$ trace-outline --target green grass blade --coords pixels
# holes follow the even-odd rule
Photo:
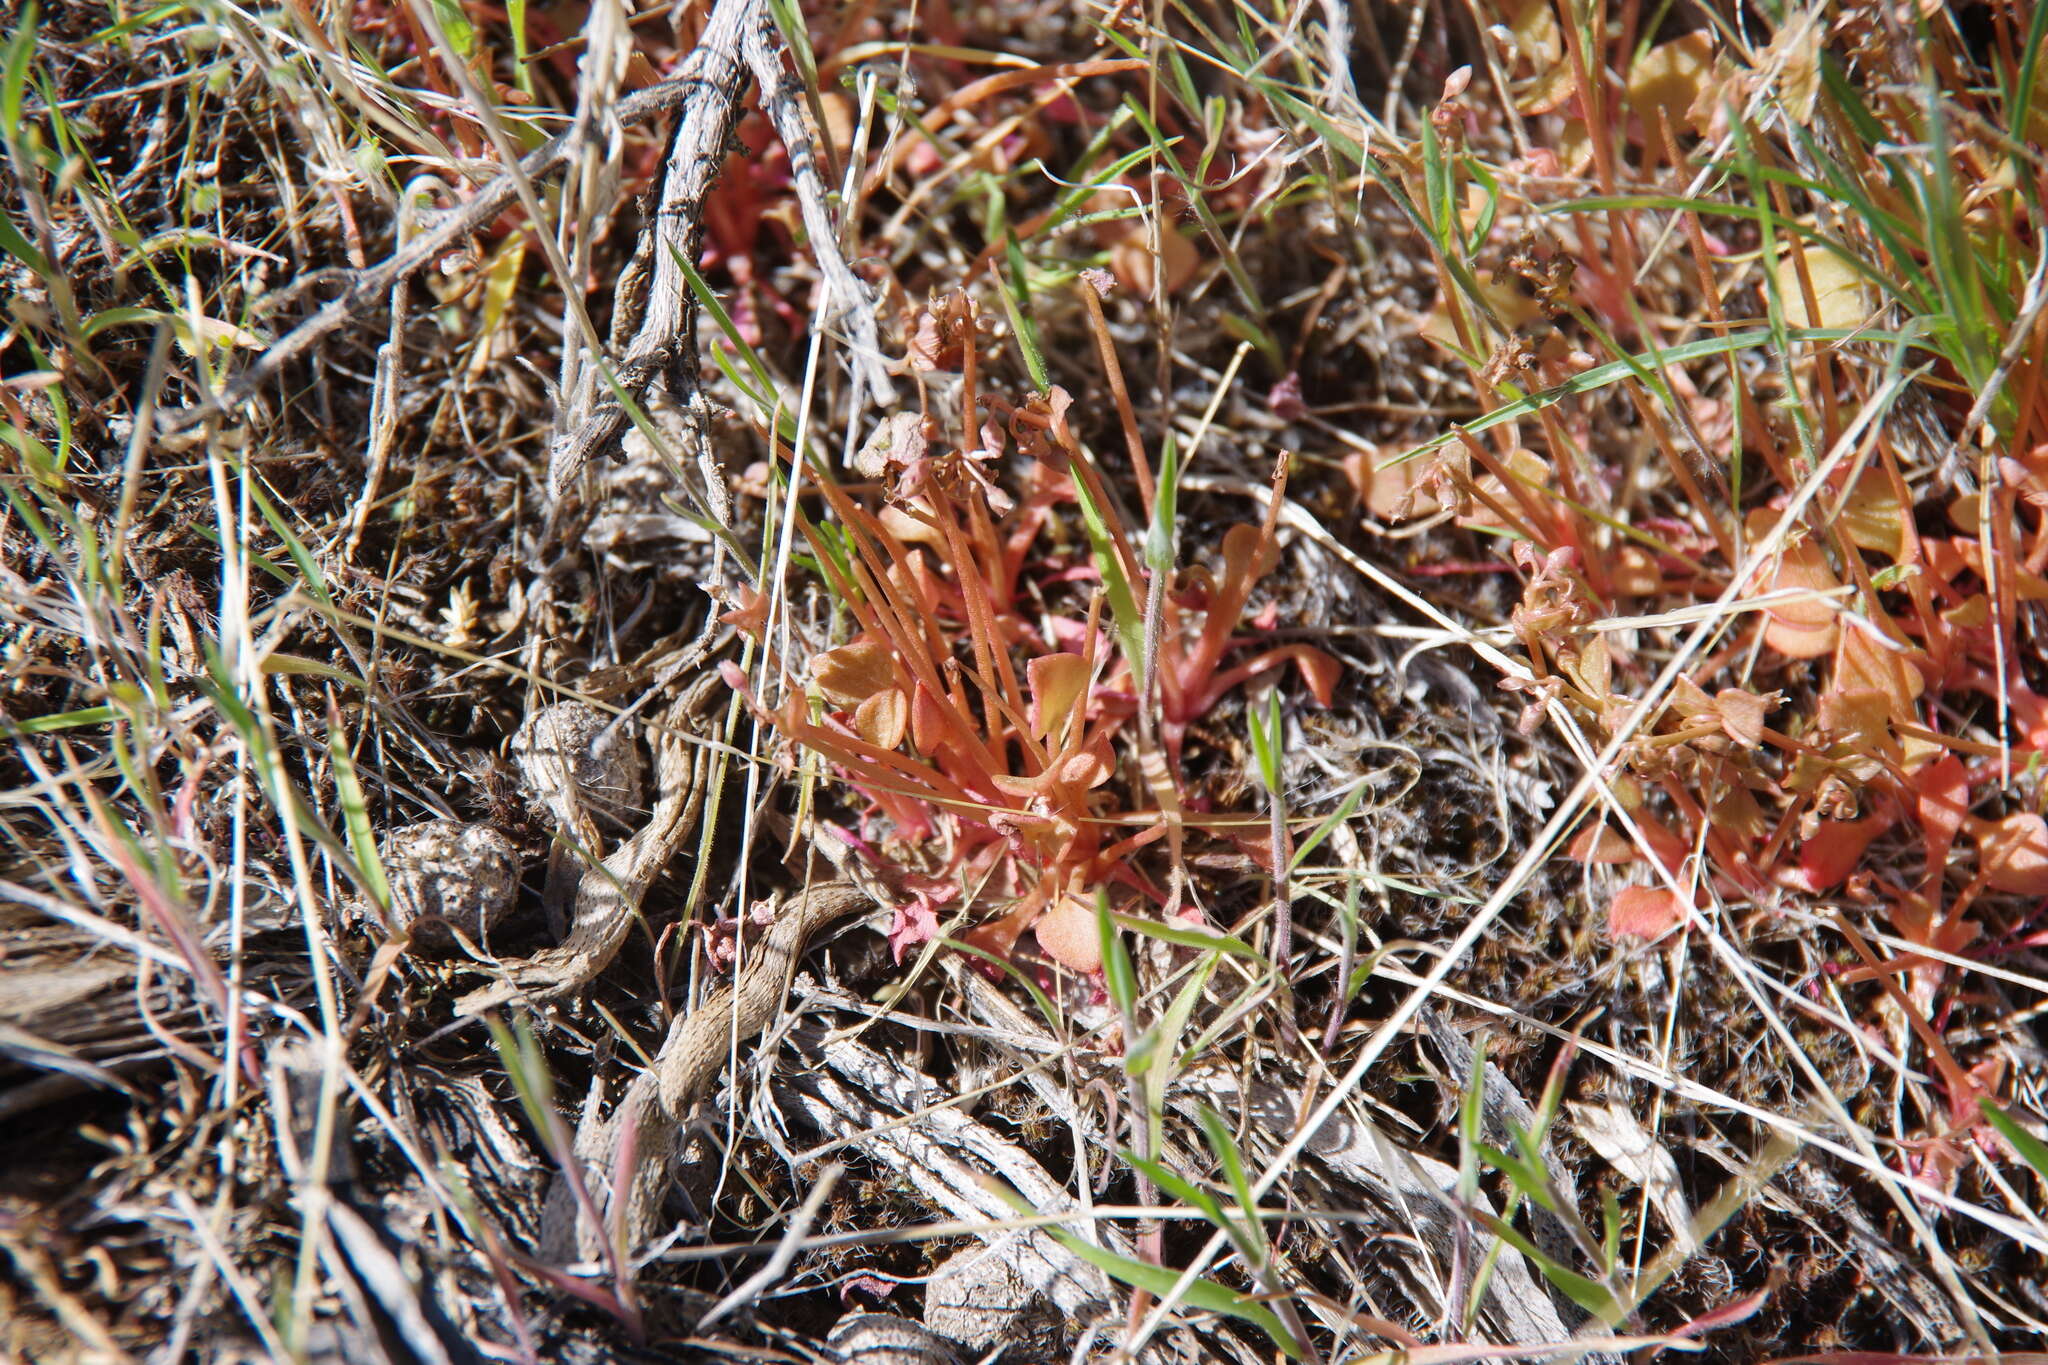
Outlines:
[[[365,795],[358,778],[345,736],[337,728],[330,726],[328,740],[338,797],[343,810],[348,847],[355,858],[355,868],[366,891],[380,911],[388,910],[391,902],[389,884],[382,865]]]
[[[1299,869],[1307,858],[1341,825],[1354,814],[1363,800],[1367,779],[1361,778],[1347,792],[1336,810],[1326,817],[1298,844],[1289,864],[1290,873]]]
[[[1118,914],[1114,918],[1119,928],[1181,947],[1230,955],[1250,960],[1263,961],[1261,955],[1239,938],[1157,921]]]
[[[1097,890],[1095,905],[1095,914],[1107,994],[1126,1021],[1135,1021],[1138,993],[1135,966],[1117,926],[1116,916],[1111,912],[1107,890]]]
[[[1247,1231],[1255,1244],[1254,1248],[1241,1248],[1256,1267],[1263,1268],[1267,1261],[1269,1248],[1263,1223],[1257,1215],[1258,1203],[1240,1150],[1229,1128],[1220,1115],[1205,1104],[1198,1108],[1197,1117],[1208,1145],[1221,1166],[1243,1216]]]
[[[2048,1182],[2048,1145],[1986,1097],[1979,1097],[1978,1104],[1985,1119],[2010,1145],[2043,1182]]]
[[[1240,1294],[1215,1280],[1193,1279],[1179,1298],[1196,1309],[1248,1322],[1260,1328],[1290,1359],[1301,1359],[1302,1351],[1277,1315],[1253,1297]],[[1174,1292],[1182,1278],[1179,1271],[1155,1265],[1092,1244],[1062,1228],[1048,1227],[1045,1231],[1069,1251],[1124,1284],[1163,1297]],[[1036,1211],[1012,1190],[1005,1195],[1018,1214],[1030,1214]]]

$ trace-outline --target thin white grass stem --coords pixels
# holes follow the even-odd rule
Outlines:
[[[1575,824],[1585,803],[1595,794],[1622,819],[1639,849],[1647,846],[1603,775],[1637,731],[1655,719],[1665,694],[1706,643],[1716,622],[1703,620],[1667,662],[1602,750],[1596,753],[1568,712],[1554,707],[1550,713],[1583,765],[1581,776],[1496,889],[1436,963],[1367,1041],[1340,1082],[1264,1169],[1252,1188],[1261,1196],[1277,1182],[1429,998],[1443,988],[1446,979]],[[1974,1340],[1988,1352],[1990,1341],[1946,1254],[1903,1187],[1911,1181],[1888,1168],[1804,1054],[1778,1014],[1754,988],[1744,959],[1697,913],[1693,919],[1744,986],[1833,1117],[1851,1134],[1858,1152],[1880,1177],[1956,1299]],[[1730,601],[1766,562],[1848,452],[1879,405],[1865,408],[1802,483],[1771,530],[1729,580],[1721,599]],[[1224,1233],[1213,1235],[1125,1346],[1130,1352],[1140,1351],[1223,1247]],[[1458,629],[1451,619],[1346,550],[1342,557],[1452,631]],[[1472,649],[1511,676],[1527,677],[1527,669],[1477,639]],[[1289,503],[1283,514],[1290,524],[1309,523],[1316,538],[1335,550],[1339,545],[1306,514]],[[1242,480],[1217,480],[1251,497],[1264,492]],[[1651,857],[1668,887],[1689,905],[1668,869]]]

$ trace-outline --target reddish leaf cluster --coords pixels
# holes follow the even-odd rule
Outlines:
[[[821,757],[871,805],[871,848],[889,862],[910,896],[890,937],[898,954],[937,932],[940,905],[966,903],[984,916],[972,939],[1004,953],[1028,927],[1051,957],[1081,972],[1098,967],[1093,895],[1105,885],[1157,902],[1165,898],[1132,856],[1169,833],[1175,819],[1133,792],[1159,795],[1143,783],[1112,783],[1138,714],[1137,668],[1104,618],[1104,595],[1095,592],[1082,614],[1053,610],[1063,584],[1101,580],[1082,545],[1054,543],[1055,515],[1078,503],[1077,475],[1103,507],[1100,478],[1068,422],[1070,395],[1057,387],[1014,404],[976,391],[978,311],[966,295],[946,296],[917,311],[907,327],[912,374],[958,371],[963,377],[960,421],[951,430],[930,409],[888,417],[857,458],[856,470],[882,488],[874,509],[826,477],[818,482],[838,529],[803,528],[833,594],[854,620],[851,638],[807,661],[808,689],[757,713],[784,738]],[[1247,677],[1295,663],[1319,702],[1328,703],[1339,665],[1305,644],[1270,648],[1234,664],[1252,594],[1278,561],[1272,516],[1259,526],[1232,526],[1223,538],[1221,572],[1194,567],[1167,591],[1157,660],[1159,734],[1177,761],[1186,729]],[[1146,582],[1126,533],[1116,527],[1111,550],[1130,583]],[[1024,485],[1013,498],[994,473],[1014,449]],[[759,631],[758,611],[732,618]]]

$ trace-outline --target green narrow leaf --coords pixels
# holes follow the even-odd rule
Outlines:
[[[333,607],[333,601],[319,567],[309,551],[292,530],[253,478],[248,486],[251,497],[264,519],[283,544],[307,585],[323,606]],[[244,478],[252,477],[244,470]]]
[[[517,1018],[517,1037],[495,1013],[485,1019],[496,1050],[514,1086],[529,1122],[545,1143],[555,1130],[553,1107],[554,1090],[552,1078],[528,1021],[523,1015]]]
[[[1622,1231],[1622,1212],[1617,1194],[1611,1189],[1602,1189],[1602,1209],[1603,1231],[1601,1246],[1603,1272],[1610,1272],[1618,1264]]]
[[[1560,384],[1507,402],[1461,425],[1462,431],[1475,435],[1505,423],[1520,420],[1573,396],[1594,391],[1631,377],[1657,363],[1673,365],[1711,356],[1721,356],[1755,347],[1771,347],[1777,339],[1770,329],[1760,329],[1663,348],[1658,352],[1610,362],[1585,370]],[[1904,332],[1887,332],[1874,329],[1788,328],[1783,335],[1787,345],[1841,341],[1854,335],[1858,341],[1899,344],[1940,356],[1943,352],[1928,339],[1924,325],[1913,324]],[[1441,434],[1403,453],[1392,465],[1415,459],[1458,438],[1456,431]]]
[[[1268,688],[1265,706],[1254,705],[1247,708],[1248,729],[1260,778],[1269,794],[1277,796],[1280,791],[1280,768],[1279,751],[1282,729],[1278,688]]]
[[[2044,1181],[2048,1181],[2048,1145],[1988,1098],[1980,1096],[1978,1102],[1985,1119],[2014,1149],[2030,1168]]]
[[[1242,1254],[1248,1251],[1241,1230],[1216,1197],[1159,1162],[1141,1157],[1126,1149],[1119,1152],[1120,1157],[1136,1171],[1150,1179],[1160,1190],[1181,1203],[1198,1211],[1229,1238]]]
[[[459,0],[430,0],[434,16],[451,45],[464,62],[471,61],[477,43],[475,29]]]
[[[1125,572],[1109,529],[1107,510],[1098,506],[1077,463],[1070,460],[1073,486],[1090,542],[1092,555],[1108,596],[1120,646],[1134,670],[1139,668],[1144,655],[1144,619],[1131,583]]]
[[[1253,1297],[1240,1294],[1213,1280],[1195,1279],[1181,1295],[1182,1301],[1200,1310],[1238,1319],[1256,1325],[1291,1359],[1301,1359],[1301,1349],[1275,1314]],[[1060,1227],[1047,1227],[1044,1231],[1072,1253],[1125,1284],[1163,1298],[1179,1285],[1180,1271],[1150,1264],[1092,1244]],[[1036,1211],[1012,1190],[1004,1190],[1005,1197],[1019,1214],[1028,1215]]]
[[[86,47],[94,46],[122,37],[183,13],[190,6],[183,0],[173,0],[173,2],[159,5],[131,16],[89,35],[85,41]]]
[[[1245,1249],[1247,1257],[1257,1269],[1263,1269],[1267,1261],[1269,1248],[1263,1222],[1257,1215],[1258,1205],[1241,1152],[1228,1126],[1219,1114],[1205,1104],[1198,1107],[1197,1117],[1208,1145],[1222,1167],[1256,1249]]]
[[[1470,1209],[1471,1216],[1495,1236],[1512,1246],[1534,1265],[1544,1278],[1588,1312],[1599,1314],[1609,1309],[1613,1301],[1607,1289],[1598,1283],[1563,1266],[1540,1252],[1529,1238],[1497,1216],[1483,1209]]]
[[[262,672],[271,675],[281,674],[318,677],[345,685],[352,689],[366,692],[370,689],[363,679],[341,668],[299,656],[275,652],[264,657],[260,664]]]
[[[338,796],[343,809],[347,841],[365,889],[380,911],[388,911],[390,904],[390,889],[376,845],[376,839],[365,796],[357,775],[346,739],[338,728],[330,726],[328,739]]]
[[[1171,1066],[1164,1064],[1174,1060],[1182,1034],[1220,957],[1219,953],[1208,953],[1177,993],[1174,1000],[1150,1033],[1156,1036],[1157,1066],[1148,1064],[1148,1096],[1155,1113],[1163,1102],[1165,1089],[1173,1078]]]
[[[21,233],[8,216],[0,216],[0,248],[38,277],[51,274],[49,264],[39,251]]]
[[[1145,557],[1147,568],[1157,575],[1171,572],[1174,562],[1177,525],[1177,495],[1181,472],[1177,442],[1170,430],[1162,442],[1153,515],[1146,540]]]
[[[769,0],[770,13],[783,38],[794,63],[798,77],[807,91],[817,91],[819,85],[815,55],[800,6],[793,0]]]
[[[1032,999],[1049,1026],[1056,1032],[1062,1028],[1062,1015],[1042,989],[1013,963],[1003,956],[963,941],[948,937],[941,940],[947,948],[979,958],[1008,975],[1010,979],[1020,985]]]
[[[1042,392],[1050,391],[1051,383],[1035,324],[1028,310],[1029,294],[1022,248],[1016,237],[1005,228],[1005,257],[1007,270],[996,273],[1001,287],[999,292],[1015,338],[1035,390]],[[992,191],[992,196],[1000,203],[999,192]]]
[[[1107,889],[1099,889],[1096,894],[1096,918],[1106,990],[1126,1022],[1135,1021],[1138,991],[1135,967],[1117,925],[1117,918],[1110,909]]]
[[[7,46],[4,59],[4,69],[0,69],[0,134],[11,143],[19,138],[24,128],[22,110],[29,72],[35,51],[38,14],[38,5],[31,0],[22,9],[19,20]]]
[[[40,716],[13,723],[10,728],[21,735],[35,735],[110,723],[116,714],[111,706],[96,706],[67,712]]]
[[[2037,67],[2044,50],[2048,50],[2048,6],[2036,4],[2033,9],[2022,58],[2015,82],[2007,100],[2009,107],[2007,126],[2012,162],[2018,184],[2031,186],[2031,178],[2028,174],[2027,151],[2030,141],[2029,130]],[[2029,202],[2035,202],[2030,191]]]
[[[1478,1163],[1483,1145],[1481,1125],[1486,1037],[1482,1034],[1474,1050],[1466,1085],[1461,1101],[1459,1116],[1460,1149],[1459,1182],[1460,1196],[1469,1203],[1476,1198]]]
[[[1120,109],[1111,118],[1103,130],[1076,161],[1075,169],[1058,178],[1075,186],[1058,199],[1052,212],[1039,223],[1033,239],[1048,237],[1065,225],[1113,221],[1142,217],[1144,210],[1135,203],[1112,210],[1084,213],[1077,212],[1105,188],[1119,183],[1125,174],[1150,157],[1149,149],[1141,148],[1120,157],[1098,172],[1088,170],[1112,139],[1112,135],[1128,123],[1128,115]],[[1047,170],[1042,162],[1036,163],[1042,171]]]
[[[1547,1172],[1540,1162],[1532,1162],[1518,1155],[1512,1155],[1483,1142],[1474,1142],[1473,1148],[1481,1159],[1503,1173],[1520,1194],[1552,1213],[1560,1213],[1559,1206],[1551,1188]]]
[[[1346,894],[1339,911],[1344,946],[1347,959],[1355,954],[1359,937],[1359,901],[1361,893],[1361,879],[1355,875],[1347,877]],[[1354,968],[1350,980],[1342,984],[1344,1005],[1348,1007],[1386,950],[1382,948],[1367,957]]]
[[[1491,171],[1475,156],[1467,156],[1464,163],[1473,180],[1481,186],[1484,194],[1481,210],[1465,245],[1464,254],[1468,257],[1477,256],[1490,234],[1496,218],[1499,200],[1499,182]]]
[[[148,307],[125,306],[105,309],[85,320],[82,334],[89,339],[112,327],[142,324],[175,323],[175,319],[161,310]]]
[[[735,350],[745,360],[760,393],[750,395],[758,403],[765,403],[761,395],[772,395],[776,390],[770,371],[755,350],[745,340],[714,290],[705,281],[694,264],[671,242],[668,248],[698,304],[713,320]]]
[[[1263,960],[1262,956],[1242,940],[1235,937],[1163,922],[1119,914],[1113,916],[1119,928],[1178,946],[1241,957],[1250,960]]]
[[[529,66],[529,51],[527,37],[527,0],[506,0],[506,13],[514,50],[514,71],[516,87],[530,97],[535,93],[533,76]]]
[[[1232,239],[1215,216],[1200,185],[1191,179],[1172,149],[1182,139],[1166,137],[1135,97],[1126,95],[1124,104],[1146,135],[1157,156],[1184,193],[1212,247],[1216,250],[1225,272],[1251,317],[1234,319],[1242,339],[1253,343],[1276,371],[1284,369],[1284,352],[1262,321],[1267,312],[1257,288],[1239,256]],[[1225,315],[1226,331],[1232,330],[1230,314]]]
[[[40,486],[53,492],[62,492],[66,486],[59,469],[57,459],[48,446],[33,434],[11,424],[0,426],[0,442],[11,447],[21,456],[24,467]]]
[[[1354,815],[1362,801],[1367,780],[1361,777],[1348,791],[1336,810],[1322,820],[1298,845],[1289,865],[1290,872],[1299,869],[1307,857],[1329,837],[1335,829]]]
[[[1440,250],[1450,255],[1456,245],[1455,222],[1455,206],[1452,202],[1449,168],[1432,120],[1424,117],[1420,124],[1420,141],[1424,175],[1425,212]]]

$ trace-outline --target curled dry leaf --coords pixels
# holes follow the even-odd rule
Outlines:
[[[1567,1102],[1578,1130],[1589,1146],[1626,1178],[1645,1190],[1682,1248],[1689,1253],[1699,1248],[1692,1230],[1692,1215],[1682,1192],[1678,1168],[1669,1151],[1618,1101],[1610,1100],[1603,1104]]]
[[[1988,884],[1998,890],[2029,896],[2048,896],[2048,822],[2039,814],[2017,813],[1983,827],[1977,834],[1981,872]]]
[[[1031,696],[1028,719],[1032,736],[1037,739],[1052,737],[1056,744],[1063,742],[1078,702],[1083,698],[1089,679],[1089,664],[1084,656],[1071,653],[1056,653],[1033,658],[1027,664],[1027,678]]]
[[[890,479],[899,470],[925,458],[930,445],[924,415],[914,411],[900,411],[889,416],[881,422],[853,458],[852,467],[863,478],[880,481]]]
[[[879,692],[894,687],[894,671],[890,653],[884,646],[872,641],[857,641],[813,656],[811,670],[818,689],[830,700],[842,706],[856,706]]]
[[[1610,936],[1616,939],[1637,938],[1653,942],[1683,923],[1686,913],[1678,898],[1666,888],[1629,885],[1617,891],[1610,903],[1608,922]]]
[[[1788,658],[1815,658],[1829,654],[1836,645],[1838,629],[1837,612],[1832,602],[1821,595],[1840,587],[1820,544],[1809,538],[1787,546],[1762,570],[1760,588],[1766,592],[1798,592],[1811,595],[1774,602],[1766,609],[1765,643]],[[1774,518],[1776,514],[1765,511],[1765,518]],[[1760,530],[1769,529],[1768,519]]]
[[[1737,688],[1726,688],[1715,693],[1715,711],[1724,733],[1742,748],[1752,748],[1761,743],[1765,718],[1782,703],[1782,694],[1777,692],[1760,695]]]

